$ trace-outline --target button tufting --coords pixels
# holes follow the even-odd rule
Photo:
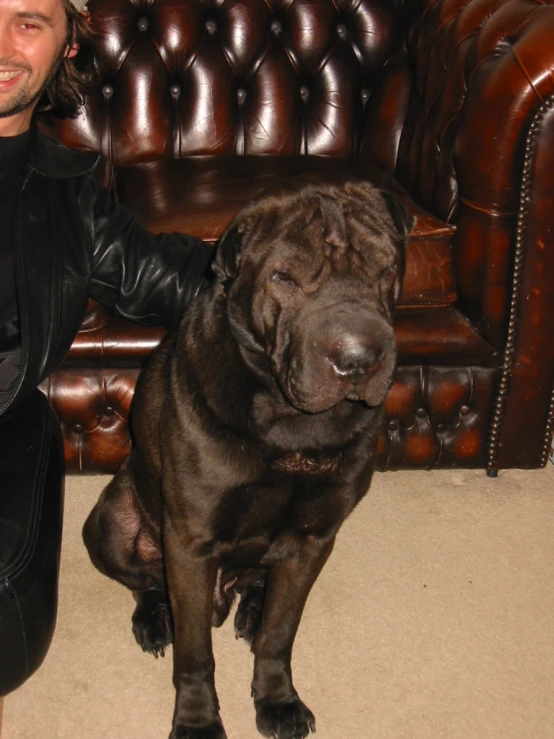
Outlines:
[[[112,416],[116,413],[115,412],[114,408],[110,406],[106,406],[104,410],[104,415],[107,416]]]
[[[170,93],[171,97],[175,100],[178,100],[181,94],[181,87],[179,83],[175,82],[173,83],[172,83],[169,89],[170,89]]]
[[[425,409],[423,408],[419,408],[416,412],[416,417],[420,419],[423,419],[427,417],[427,413]]]
[[[361,97],[362,101],[364,104],[368,101],[369,97],[369,91],[366,89],[362,89],[361,92]]]
[[[309,96],[309,90],[306,85],[302,85],[300,88],[300,93],[301,99],[305,102],[308,100]]]
[[[271,26],[270,26],[272,34],[278,35],[281,33],[282,29],[282,21],[278,18],[274,18],[271,22]]]
[[[394,420],[393,420],[388,423],[388,429],[392,431],[394,431],[398,430],[399,426],[399,422]]]
[[[143,16],[138,19],[138,23],[137,24],[140,31],[144,33],[148,30],[149,26],[149,21],[147,17]]]
[[[460,409],[460,413],[461,415],[466,416],[470,414],[471,410],[469,406],[465,405],[462,405]]]
[[[217,25],[215,21],[213,20],[208,20],[205,25],[207,30],[210,35],[214,35],[217,31]]]
[[[246,100],[247,94],[246,90],[242,88],[241,88],[237,90],[237,98],[239,105],[243,105],[244,104]]]
[[[75,424],[72,429],[75,434],[82,434],[84,430],[84,427],[80,424]]]
[[[337,26],[337,33],[340,38],[345,38],[347,35],[347,29],[345,25],[344,24],[340,24],[338,25]]]
[[[113,97],[114,91],[113,85],[109,84],[105,84],[102,89],[103,95],[106,100],[109,100]]]

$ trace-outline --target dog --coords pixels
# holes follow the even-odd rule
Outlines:
[[[236,635],[246,640],[255,656],[252,686],[258,732],[267,738],[302,739],[315,729],[315,718],[294,689],[290,667],[293,643],[310,590],[330,554],[340,526],[368,490],[374,468],[385,399],[392,383],[396,364],[396,344],[391,319],[401,291],[405,244],[413,219],[395,198],[362,180],[311,176],[284,183],[257,197],[234,218],[217,247],[211,285],[192,302],[177,331],[158,347],[139,378],[132,407],[132,450],[87,519],[82,534],[94,566],[132,590],[136,604],[131,624],[139,646],[157,656],[173,641],[176,702],[170,739],[225,739],[214,682],[211,628],[223,624],[237,594],[241,597],[235,615]]]

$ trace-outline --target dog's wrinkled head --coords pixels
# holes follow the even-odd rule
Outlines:
[[[285,399],[298,410],[313,413],[325,411],[345,399],[362,401],[371,407],[383,402],[391,385],[396,361],[396,346],[392,325],[392,313],[400,294],[403,272],[404,244],[413,220],[396,200],[366,182],[338,178],[322,180],[312,177],[285,184],[260,196],[237,215],[219,244],[214,270],[226,293],[227,309],[233,333],[244,352],[267,358],[267,367],[277,382]]]

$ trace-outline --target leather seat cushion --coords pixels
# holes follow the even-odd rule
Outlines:
[[[115,180],[115,194],[118,200],[129,207],[140,222],[154,232],[180,231],[211,241],[217,241],[237,211],[262,190],[285,176],[295,176],[310,172],[321,173],[340,172],[369,179],[377,186],[395,194],[416,220],[407,245],[405,278],[399,310],[414,310],[445,308],[457,301],[450,242],[454,233],[453,228],[417,206],[395,180],[381,169],[363,162],[333,157],[305,156],[198,156],[174,160],[162,160],[140,164],[118,170]]]

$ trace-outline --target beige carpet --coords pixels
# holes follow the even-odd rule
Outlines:
[[[491,481],[480,471],[377,474],[371,492],[342,531],[335,551],[313,592],[296,642],[293,666],[298,691],[317,716],[317,739],[554,739],[554,469],[551,464],[545,471],[508,471]],[[3,739],[167,739],[172,714],[171,655],[157,661],[136,647],[130,630],[131,596],[121,587],[98,574],[89,563],[80,539],[81,524],[107,478],[69,478],[68,482],[58,627],[49,656],[39,673],[6,700]],[[214,633],[218,688],[228,739],[256,739],[254,713],[249,694],[251,656],[244,643],[234,640],[231,621]]]

